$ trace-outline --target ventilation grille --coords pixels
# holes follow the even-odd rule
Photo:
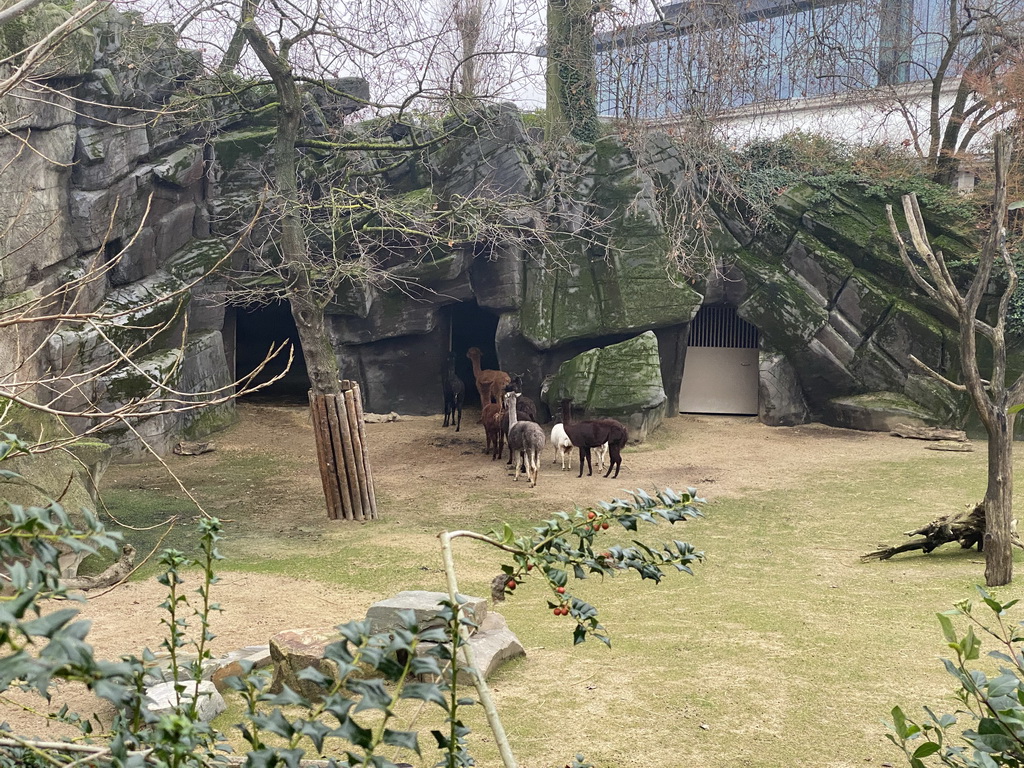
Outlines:
[[[727,306],[704,306],[699,311],[689,325],[688,347],[742,348],[758,348],[758,331],[756,327],[739,317],[735,308]]]

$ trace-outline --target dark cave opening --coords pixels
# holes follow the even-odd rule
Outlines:
[[[235,368],[236,378],[240,379],[248,375],[259,366],[271,348],[288,341],[292,348],[294,357],[291,366],[281,379],[247,396],[247,401],[266,401],[281,404],[304,404],[308,402],[309,381],[296,327],[287,302],[279,301],[260,306],[238,307],[235,311]],[[257,384],[269,381],[283,372],[288,361],[288,351],[286,347],[254,377],[253,383]]]
[[[468,301],[452,305],[448,308],[451,333],[450,349],[455,355],[456,371],[466,385],[466,404],[480,405],[471,362],[466,356],[467,350],[475,346],[481,350],[481,369],[500,369],[495,340],[498,322],[497,313],[479,306],[476,301]]]

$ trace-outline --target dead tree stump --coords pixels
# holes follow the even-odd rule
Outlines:
[[[327,506],[329,519],[362,520],[377,519],[376,503],[366,439],[360,390],[357,381],[342,380],[340,395],[316,395],[310,390],[309,397],[319,465]]]
[[[880,549],[862,555],[861,560],[879,559],[886,560],[900,553],[919,550],[926,554],[947,543],[957,542],[964,550],[976,545],[981,552],[983,545],[986,523],[984,503],[979,503],[970,511],[941,517],[915,530],[906,532],[905,535],[922,537],[900,545]],[[1024,549],[1024,545],[1014,532],[1012,541],[1013,545]]]

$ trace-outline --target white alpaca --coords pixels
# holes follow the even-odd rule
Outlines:
[[[562,470],[567,471],[571,469],[571,457],[573,446],[565,432],[563,425],[561,423],[557,423],[552,427],[550,439],[555,451],[555,456],[552,463],[557,463],[560,457],[562,462]]]
[[[566,434],[562,423],[556,423],[551,429],[551,442],[556,453],[552,463],[557,463],[560,457],[562,461],[562,471],[571,471],[573,445]],[[599,471],[604,469],[609,445],[605,443],[601,446],[593,449],[595,457],[599,463]]]
[[[531,421],[517,421],[516,402],[520,394],[512,391],[505,394],[504,399],[509,418],[508,444],[511,452],[519,452],[519,460],[515,460],[515,473],[514,480],[518,480],[521,468],[525,464],[527,476],[531,487],[536,487],[539,470],[540,454],[546,442],[543,431],[539,425]]]

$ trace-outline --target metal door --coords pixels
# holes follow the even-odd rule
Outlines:
[[[750,415],[758,413],[758,332],[755,326],[738,317],[735,308],[726,306],[707,306],[701,308],[690,325],[679,403],[680,412]]]

